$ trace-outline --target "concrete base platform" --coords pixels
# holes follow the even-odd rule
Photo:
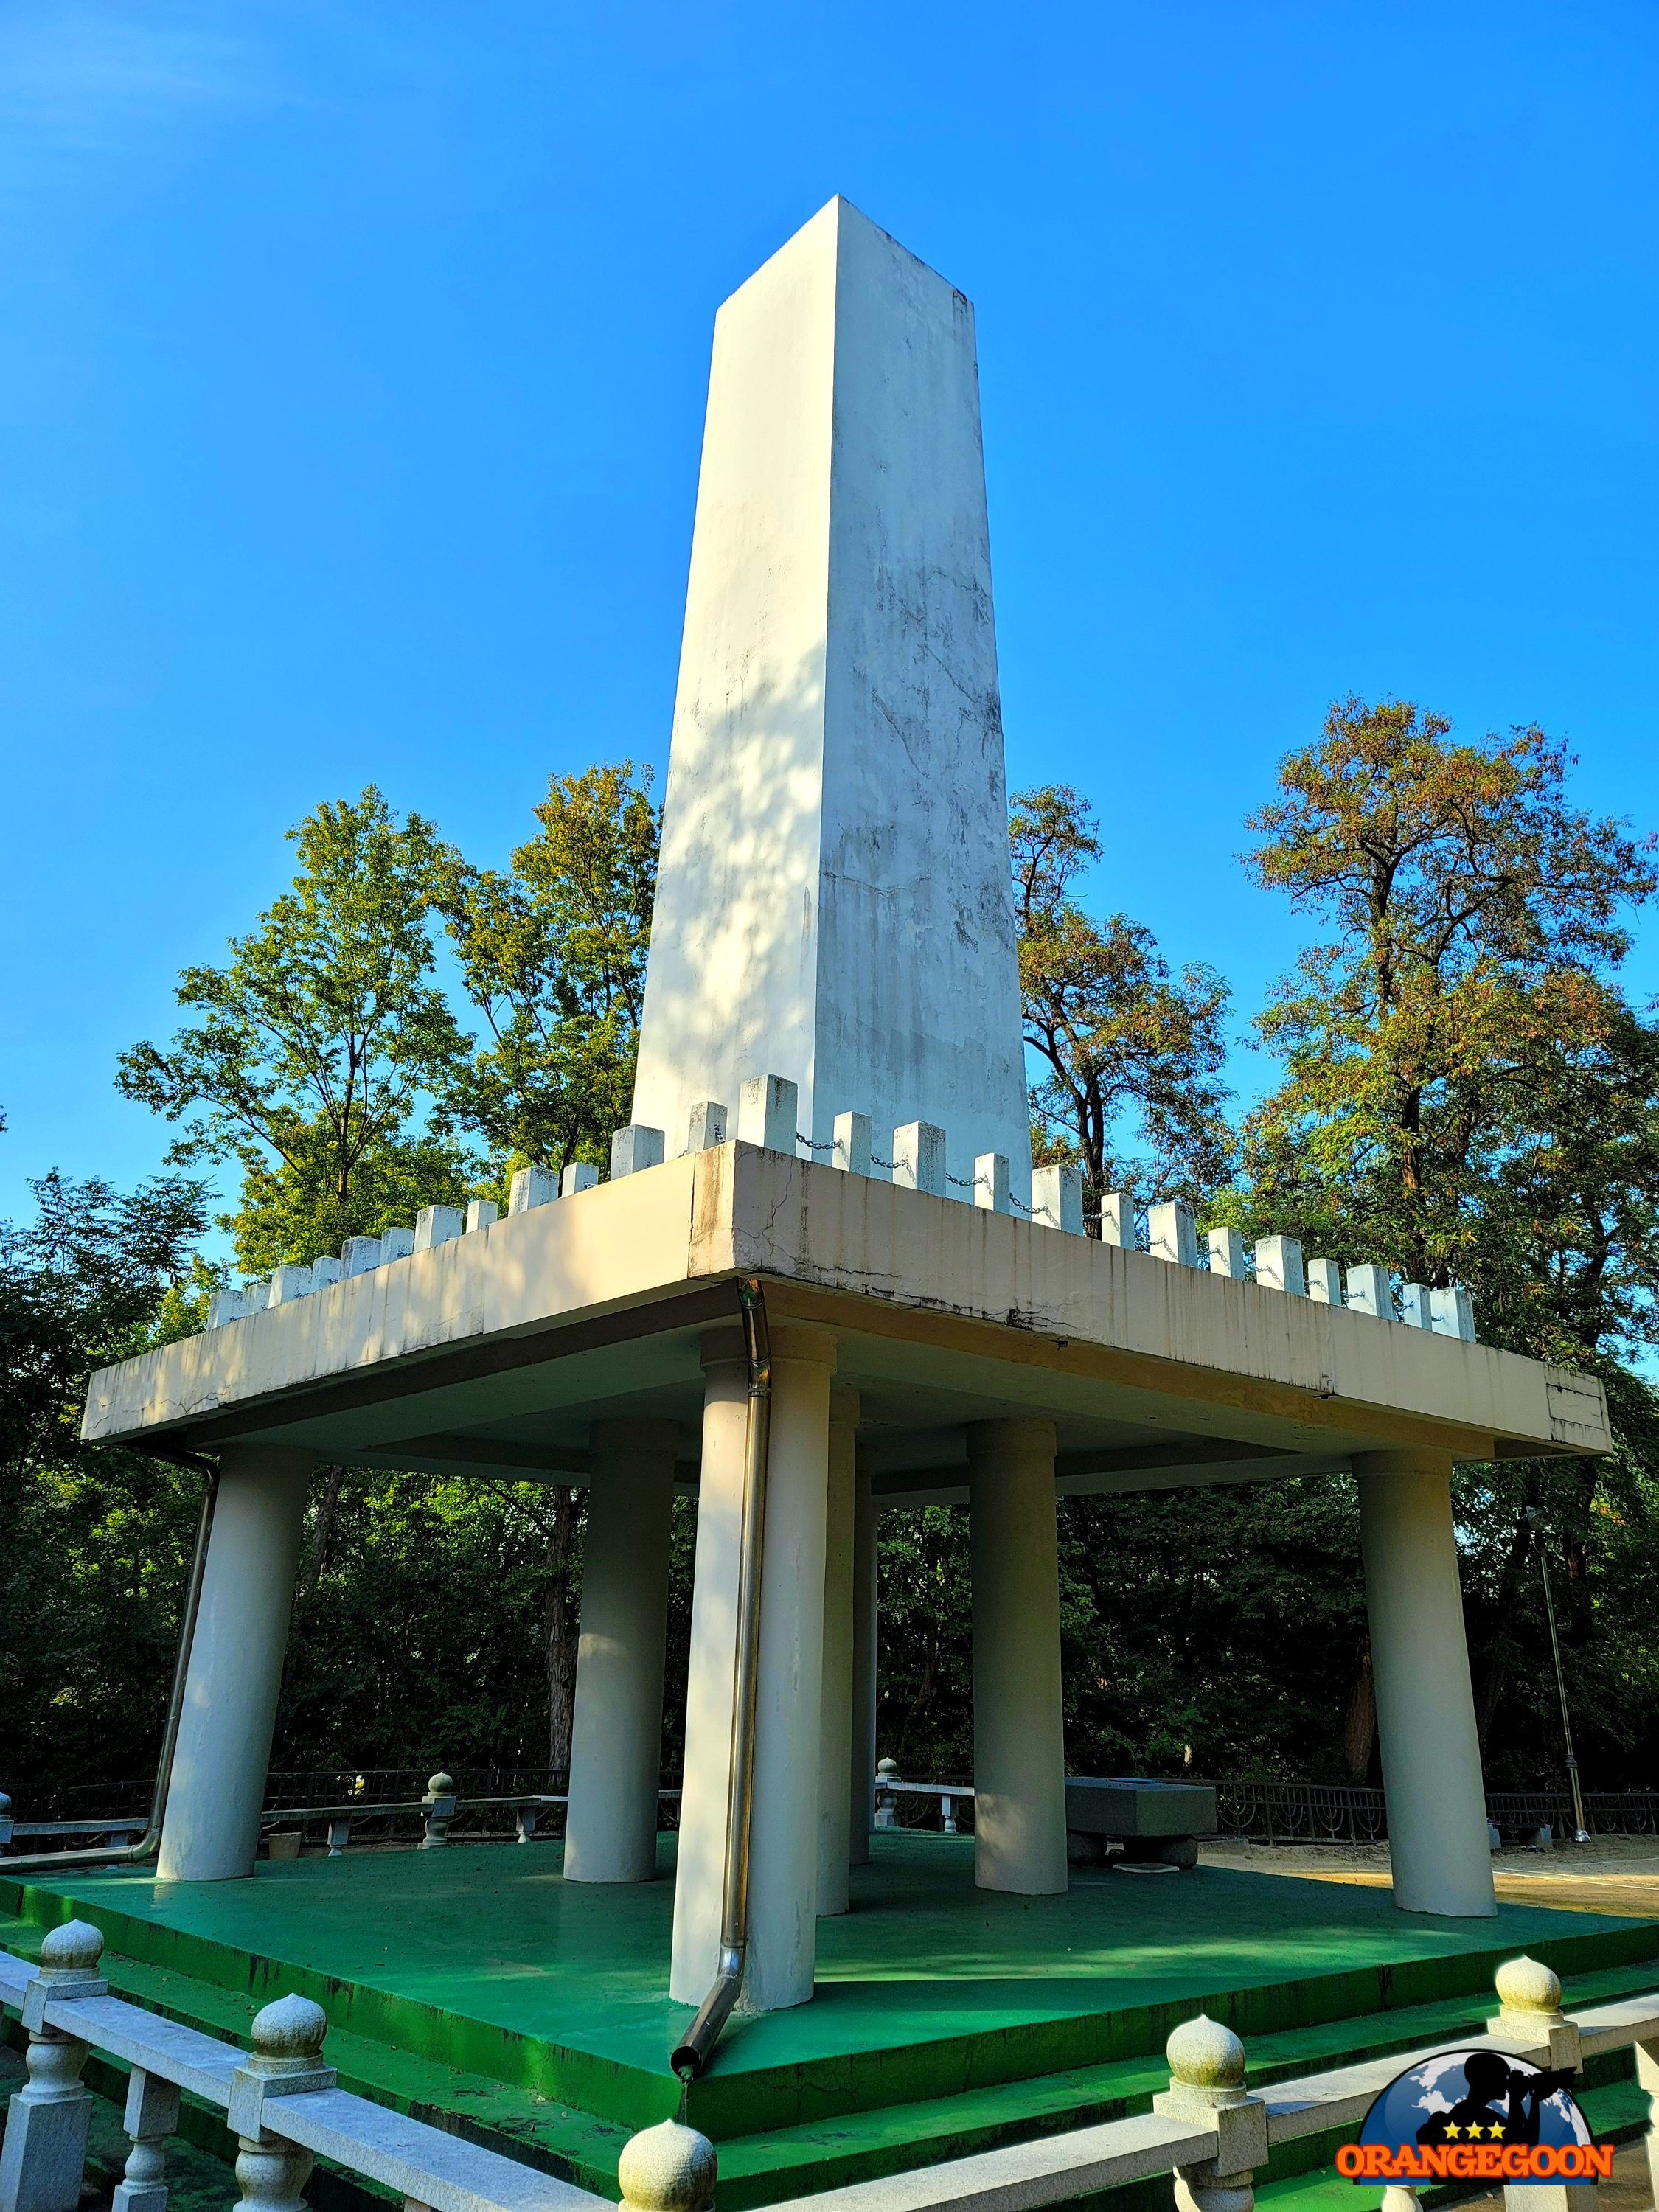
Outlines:
[[[1135,2111],[1168,2081],[1161,2046],[1173,2025],[1201,2008],[1230,2021],[1244,2038],[1257,2081],[1455,2033],[1488,2016],[1496,1964],[1523,1949],[1555,1965],[1577,2002],[1659,1981],[1659,1922],[1504,1905],[1495,1922],[1403,1915],[1377,1890],[1205,1867],[1155,1884],[1083,1869],[1066,1896],[1028,1899],[975,1890],[971,1839],[881,1832],[870,1866],[854,1869],[852,1912],[820,1924],[817,1993],[810,2006],[734,2022],[710,2072],[690,2090],[687,2117],[720,2144],[723,2212]],[[258,2004],[295,1988],[318,1998],[331,2017],[328,2049],[346,2084],[613,2195],[617,2156],[628,2134],[679,2109],[667,2054],[690,2010],[666,1999],[674,1838],[662,1838],[659,1881],[627,1888],[564,1884],[558,1844],[488,1846],[262,1864],[251,1881],[173,1887],[129,1871],[8,1882],[0,1861],[0,1945],[27,1953],[48,1927],[77,1911],[105,1929],[120,1993],[223,2035],[240,2032]]]

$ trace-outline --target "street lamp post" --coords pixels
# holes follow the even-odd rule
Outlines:
[[[1586,1824],[1577,1765],[1573,1749],[1569,1710],[1546,1551],[1542,1539],[1541,1517],[1538,1508],[1528,1508],[1528,1519],[1540,1564],[1563,1728],[1565,1765],[1571,1793],[1575,1825],[1574,1842],[1583,1844],[1591,1840]]]

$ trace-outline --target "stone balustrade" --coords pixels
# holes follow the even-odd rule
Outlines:
[[[80,2075],[93,2049],[129,2069],[124,2124],[131,2146],[113,2212],[165,2212],[167,2142],[178,2129],[181,2092],[222,2109],[237,2142],[238,2212],[303,2212],[304,2191],[318,2156],[429,2212],[602,2212],[609,2200],[340,2088],[325,2055],[327,2021],[322,2007],[295,1993],[276,1999],[253,2018],[248,2053],[110,1994],[100,1930],[76,1919],[47,1932],[38,1966],[0,1950],[0,2002],[19,2012],[27,2035],[27,2084],[10,2099],[0,2159],[0,2212],[76,2212],[82,2185],[92,2098]],[[1151,2111],[798,2199],[810,2212],[1023,2212],[1169,2174],[1176,2212],[1252,2212],[1256,2179],[1279,2148],[1355,2131],[1376,2095],[1399,2075],[1437,2055],[1434,2048],[1392,2053],[1250,2091],[1246,2049],[1231,2029],[1201,2014],[1179,2024],[1168,2039],[1169,2087],[1151,2097]],[[1587,2058],[1633,2046],[1651,2114],[1659,2118],[1659,1990],[1565,2014],[1559,1977],[1540,1962],[1517,1957],[1497,1970],[1498,2014],[1457,2045],[1577,2072]],[[710,2212],[718,2179],[715,2148],[696,2130],[670,2119],[636,2133],[621,2150],[617,2179],[623,2203],[633,2212]]]
[[[734,1133],[740,1140],[795,1156],[801,1149],[847,1173],[884,1175],[896,1185],[944,1198],[956,1196],[992,1212],[1018,1215],[1065,1233],[1085,1233],[1082,1170],[1073,1163],[1048,1163],[1033,1170],[1030,1207],[1011,1188],[1011,1162],[998,1153],[978,1156],[969,1178],[949,1174],[945,1130],[920,1119],[893,1129],[886,1153],[875,1150],[871,1117],[851,1110],[836,1116],[832,1139],[821,1144],[799,1129],[799,1086],[783,1077],[767,1073],[741,1084]],[[1305,1259],[1298,1239],[1278,1235],[1260,1237],[1251,1249],[1238,1230],[1225,1226],[1208,1231],[1206,1253],[1200,1256],[1195,1214],[1187,1200],[1175,1199],[1146,1208],[1146,1250],[1150,1256],[1331,1305],[1468,1341],[1476,1340],[1472,1302],[1466,1288],[1403,1284],[1397,1302],[1388,1268],[1367,1261],[1343,1267],[1328,1257]],[[214,1293],[206,1324],[210,1329],[494,1224],[495,1203],[474,1200],[465,1210],[440,1205],[421,1210],[414,1231],[397,1227],[348,1240],[339,1258],[281,1267],[266,1280]],[[511,1179],[508,1216],[577,1196],[599,1184],[599,1170],[587,1162],[574,1162],[559,1173],[535,1163],[518,1170]],[[612,1135],[610,1159],[611,1181],[661,1164],[666,1157],[666,1132],[632,1123]],[[1112,1192],[1100,1200],[1100,1240],[1124,1249],[1140,1249],[1135,1202],[1127,1192]],[[694,1152],[726,1142],[731,1117],[725,1103],[702,1100],[690,1109],[684,1152]]]

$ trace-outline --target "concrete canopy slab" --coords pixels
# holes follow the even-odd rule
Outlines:
[[[300,1445],[344,1462],[580,1480],[590,1421],[635,1414],[682,1421],[686,1475],[695,1471],[703,1332],[734,1318],[736,1278],[760,1275],[773,1313],[829,1327],[840,1343],[838,1378],[861,1390],[883,1496],[945,1498],[965,1475],[964,1423],[1037,1411],[1056,1422],[1061,1490],[1166,1486],[1342,1466],[1353,1453],[1417,1445],[1465,1459],[1606,1452],[1611,1443],[1600,1383],[1503,1352],[1275,1291],[736,1141],[604,1184],[97,1373],[88,1393],[83,1434],[171,1455],[235,1440]]]

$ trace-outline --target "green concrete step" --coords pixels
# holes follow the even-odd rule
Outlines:
[[[1144,2112],[1169,2077],[1160,2053],[1142,2054],[999,2083],[964,2083],[944,2097],[891,2103],[726,2138],[720,2143],[721,2212],[733,2212]],[[631,2130],[517,2085],[458,2068],[348,2027],[331,2027],[327,2050],[345,2087],[609,2197],[617,2196],[617,2158]],[[1252,2087],[1480,2030],[1496,2000],[1485,1990],[1253,2035],[1248,2043]],[[273,1991],[238,1990],[109,1951],[104,1966],[114,1991],[159,2014],[246,2047],[252,2015]],[[1576,1976],[1566,1985],[1569,2007],[1589,2005],[1655,1985],[1655,1964],[1647,1960]],[[218,2112],[205,2106],[188,2122],[189,2140],[224,2158],[234,2154]],[[1112,2192],[1112,2212],[1168,2208],[1168,2183]],[[0,1948],[35,1957],[44,1929],[15,1918],[0,1921]],[[356,2197],[345,2176],[315,2194],[316,2212],[350,2212]],[[88,2078],[93,2087],[118,2099],[120,2069],[104,2061]],[[1327,2168],[1332,2144],[1297,2145],[1297,2160]],[[1610,2077],[1594,2094],[1635,2086]],[[1613,2062],[1613,2076],[1630,2069],[1623,2054]]]
[[[1088,2103],[1100,2069],[1157,2057],[1172,2027],[1201,2009],[1229,2021],[1247,2041],[1450,2002],[1484,2017],[1498,1959],[1527,1949],[1569,1978],[1622,1966],[1656,1973],[1655,1923],[1505,1905],[1493,1922],[1445,1922],[1396,1914],[1380,1893],[1219,1869],[1151,1886],[1080,1873],[1068,1896],[1034,1900],[975,1891],[963,1839],[924,1838],[856,1871],[854,1911],[820,1923],[818,1992],[810,2007],[732,2021],[710,2070],[690,2088],[685,2116],[719,2143],[848,2129],[861,2117],[1000,2093],[1021,2111],[1036,2082],[1083,2080],[1085,2087],[1054,2092],[1061,2110]],[[492,2127],[504,2108],[569,2113],[560,2142],[592,2125],[605,2146],[678,2110],[681,2093],[666,2061],[690,2009],[669,2004],[662,1987],[672,1885],[565,1886],[557,1850],[504,1846],[262,1866],[250,1882],[162,1887],[144,1873],[9,1881],[0,1863],[0,1905],[39,1929],[77,1913],[100,1924],[113,1953],[256,2004],[295,1989],[323,2003],[334,2036],[386,2048],[454,2076],[516,2094],[489,2099]]]

